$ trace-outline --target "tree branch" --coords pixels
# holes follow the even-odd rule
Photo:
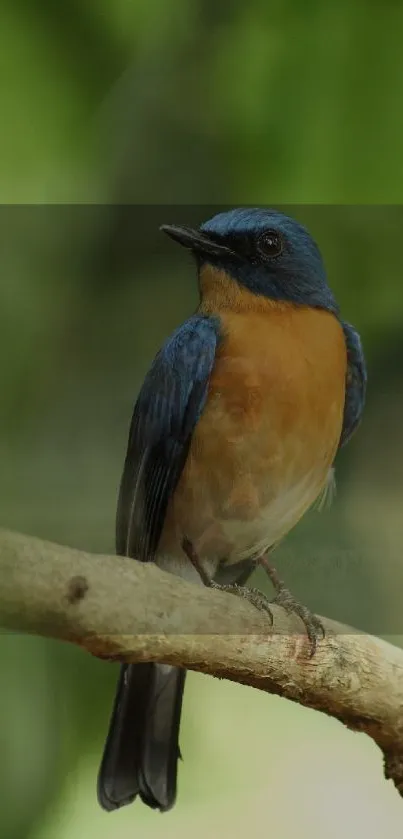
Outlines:
[[[403,796],[403,651],[385,642],[325,619],[326,636],[313,658],[309,657],[310,647],[298,618],[288,615],[279,607],[273,606],[274,623],[243,599],[188,583],[149,564],[109,556],[93,555],[21,535],[0,531],[0,625],[5,629],[21,631],[72,642],[98,657],[124,661],[156,661],[173,664],[225,678],[283,696],[336,717],[353,730],[367,732],[383,751],[386,777],[391,778]]]

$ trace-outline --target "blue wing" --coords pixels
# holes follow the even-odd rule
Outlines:
[[[341,323],[344,333],[347,350],[347,364],[346,391],[343,424],[339,447],[341,447],[348,442],[360,423],[365,402],[367,378],[366,364],[360,337],[357,331],[349,324],[342,321]]]
[[[194,429],[206,402],[209,378],[214,364],[216,349],[219,339],[219,322],[217,318],[195,315],[178,328],[157,355],[146,377],[136,403],[131,423],[128,446],[119,495],[116,524],[116,548],[119,555],[131,556],[146,562],[154,558],[163,528],[168,502],[176,487],[185,463]]]

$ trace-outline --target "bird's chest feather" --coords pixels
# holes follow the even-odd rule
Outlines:
[[[323,311],[282,305],[263,312],[249,313],[221,313],[223,336],[210,382],[207,403],[194,433],[188,459],[171,507],[171,533],[186,530],[186,535],[198,545],[200,553],[208,555],[217,551],[234,560],[268,547],[288,532],[313,502],[325,485],[340,440],[345,392],[346,351],[342,330],[336,318]]]

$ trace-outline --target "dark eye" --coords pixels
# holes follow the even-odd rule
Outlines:
[[[257,251],[264,257],[275,257],[280,255],[284,246],[283,237],[275,230],[267,230],[258,237],[257,244]]]

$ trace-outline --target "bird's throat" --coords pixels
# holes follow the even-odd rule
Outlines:
[[[218,314],[223,311],[242,312],[273,312],[274,309],[281,310],[285,308],[294,307],[293,303],[273,299],[253,292],[242,285],[225,270],[207,263],[201,266],[199,273],[200,302],[199,311],[204,314]]]

